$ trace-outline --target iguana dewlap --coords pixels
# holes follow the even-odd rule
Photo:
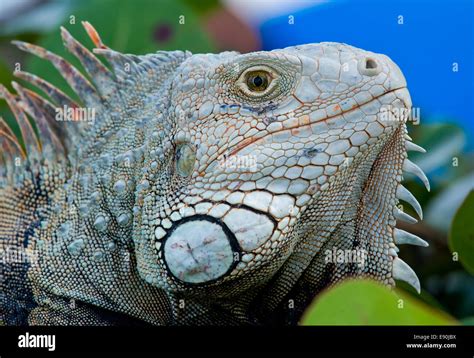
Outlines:
[[[0,120],[0,253],[0,320],[7,324],[105,325],[120,324],[295,324],[313,297],[323,289],[349,277],[369,277],[392,287],[398,278],[420,290],[419,281],[412,269],[397,256],[397,244],[428,245],[424,240],[395,227],[398,220],[417,222],[397,207],[399,199],[411,205],[421,218],[421,207],[411,193],[402,186],[403,172],[415,173],[430,189],[426,175],[407,158],[407,150],[425,151],[410,141],[406,128],[411,102],[402,71],[386,56],[338,43],[307,44],[268,52],[203,54],[178,51],[139,55],[122,54],[106,47],[90,24],[83,23],[97,48],[92,52],[106,59],[107,66],[62,28],[64,45],[81,62],[85,75],[58,56],[32,44],[15,43],[21,49],[52,62],[78,96],[78,102],[37,76],[19,71],[15,76],[43,90],[45,98],[13,82],[16,94],[0,89],[19,125],[25,145],[20,144],[6,123]],[[27,117],[34,119],[39,135],[34,132]],[[334,259],[341,253],[349,253],[344,260]]]

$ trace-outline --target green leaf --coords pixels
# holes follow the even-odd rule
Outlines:
[[[303,316],[302,325],[454,325],[459,323],[447,314],[431,307],[403,292],[398,290],[394,293],[387,288],[373,281],[367,280],[350,280],[325,291],[318,296]]]
[[[474,227],[473,223],[474,213],[474,190],[471,190],[458,210],[453,220],[449,236],[449,245],[452,252],[457,253],[461,262],[469,273],[474,274]]]

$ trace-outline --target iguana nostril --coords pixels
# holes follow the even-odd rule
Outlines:
[[[368,69],[376,69],[377,67],[377,62],[370,58],[367,58],[366,61],[365,68]]]
[[[368,76],[374,76],[381,72],[381,67],[375,59],[370,57],[364,57],[359,59],[358,64],[358,69],[360,74]]]

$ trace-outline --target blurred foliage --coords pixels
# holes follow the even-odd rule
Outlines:
[[[426,153],[409,152],[409,157],[428,174],[433,189],[431,193],[427,193],[421,185],[415,186],[411,184],[409,188],[421,203],[425,213],[424,222],[445,235],[448,231],[454,214],[464,198],[474,186],[474,162],[471,153],[464,153],[463,149],[466,143],[466,136],[462,128],[454,124],[448,123],[434,123],[411,127],[409,132],[416,143],[426,149]],[[406,176],[408,180],[413,180],[413,176]],[[448,117],[445,122],[449,122]]]
[[[469,317],[467,318],[466,318],[461,321],[463,324],[464,325],[474,326],[474,317]]]
[[[13,74],[10,68],[1,60],[0,61],[0,83],[4,84],[11,92],[13,89],[10,83],[14,80]]]
[[[302,325],[452,325],[458,323],[452,317],[423,303],[400,291],[392,292],[387,288],[372,281],[364,280],[351,280],[342,283],[320,294],[306,312],[302,320]]]
[[[194,11],[199,14],[208,14],[208,13],[217,9],[220,7],[220,1],[218,0],[198,0],[200,1],[192,0],[181,0]]]
[[[456,265],[456,270],[447,272],[439,271],[426,276],[424,282],[424,288],[432,294],[443,305],[443,309],[461,320],[467,317],[474,316],[474,276],[470,275],[459,266],[461,265]]]
[[[192,52],[214,52],[215,48],[206,32],[200,24],[198,15],[182,1],[170,0],[146,0],[124,1],[104,0],[89,0],[85,1],[75,2],[76,7],[70,11],[75,23],[71,25],[71,17],[66,18],[62,23],[75,38],[89,48],[94,47],[82,26],[80,21],[88,21],[95,27],[105,44],[113,49],[124,53],[143,54],[151,53],[161,50],[188,50]],[[67,89],[67,93],[75,98],[73,93],[51,64],[41,59],[31,56],[28,61],[26,67],[28,71],[40,74],[51,82]],[[60,55],[79,68],[81,67],[78,61],[64,49],[59,31],[57,30],[49,34],[44,35],[39,42],[40,46]]]
[[[449,238],[450,247],[452,252],[459,255],[459,259],[468,272],[474,275],[474,227],[473,223],[474,217],[474,190],[470,192],[457,212],[452,223]]]
[[[433,172],[440,169],[446,164],[451,162],[452,158],[462,152],[465,142],[465,135],[462,129],[455,124],[447,123],[434,123],[415,126],[411,126],[409,133],[416,143],[428,151],[425,153],[412,152],[410,156],[425,172]]]

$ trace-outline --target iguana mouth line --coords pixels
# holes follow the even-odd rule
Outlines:
[[[307,127],[322,122],[326,122],[332,119],[338,118],[344,115],[349,113],[360,109],[365,106],[370,104],[374,101],[398,90],[406,89],[406,86],[402,86],[397,88],[393,89],[375,97],[368,101],[357,105],[349,109],[336,114],[310,123],[300,124],[290,127],[277,130],[267,133],[260,137],[255,137],[255,136],[244,139],[239,143],[236,144],[234,148],[230,151],[229,156],[235,155],[239,152],[244,149],[248,146],[254,143],[264,139],[269,136],[275,135],[282,132],[286,131],[290,131],[295,129]]]

